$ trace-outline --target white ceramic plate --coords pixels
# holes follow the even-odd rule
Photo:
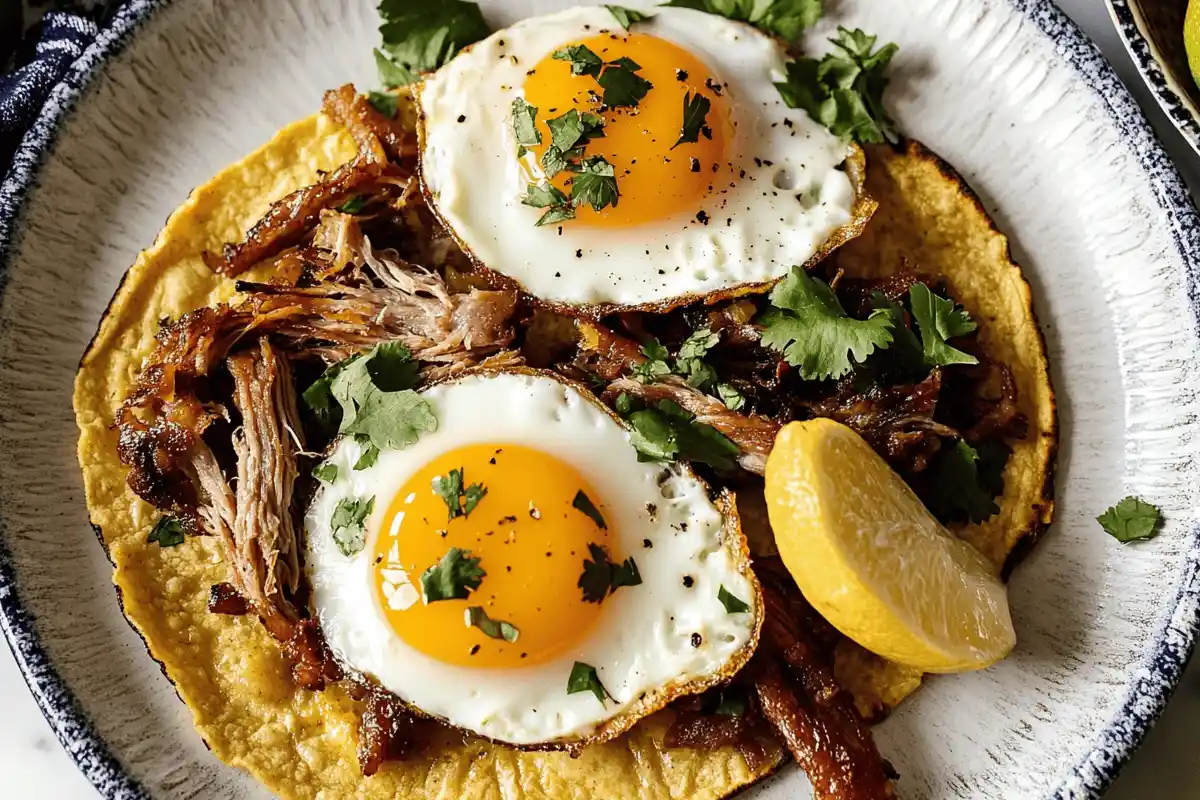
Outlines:
[[[1192,203],[1135,105],[1089,41],[1047,0],[838,0],[832,17],[901,44],[890,101],[903,129],[930,145],[965,174],[1012,240],[1033,284],[1051,355],[1062,425],[1056,524],[1012,579],[1012,602],[1020,643],[1011,658],[983,674],[935,679],[876,731],[880,748],[900,771],[904,798],[1035,798],[1095,796],[1107,786],[1165,702],[1191,649],[1197,614],[1197,361],[1200,333],[1196,310],[1200,230]],[[263,794],[250,778],[209,756],[168,683],[120,614],[101,549],[89,531],[76,464],[70,393],[75,366],[122,274],[192,187],[267,139],[278,127],[317,108],[322,90],[348,80],[374,86],[370,49],[377,40],[374,0],[197,0],[193,2],[134,0],[59,88],[0,195],[0,264],[5,264],[0,327],[0,620],[43,710],[83,770],[106,797],[248,797]],[[1168,524],[1152,543],[1123,548],[1098,529],[1094,516],[1129,492],[1161,504]],[[759,790],[760,796],[794,797],[806,781],[791,767]],[[516,1],[486,5],[496,23],[562,3]]]

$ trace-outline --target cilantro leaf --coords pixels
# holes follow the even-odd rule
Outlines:
[[[613,699],[599,680],[596,669],[590,665],[582,662],[575,662],[568,680],[567,693],[572,694],[590,691],[604,706],[607,699]]]
[[[348,425],[343,417],[342,432],[348,434],[364,434],[380,449],[398,450],[407,447],[416,442],[421,433],[431,432],[437,430],[437,420],[428,401],[413,390],[383,392],[372,386],[354,402],[358,403],[357,415]]]
[[[534,146],[542,143],[541,132],[536,128],[537,107],[531,105],[522,98],[518,97],[512,102],[512,125],[514,136],[518,144],[522,148]]]
[[[968,314],[952,301],[938,296],[922,283],[916,283],[910,289],[910,302],[913,315],[919,328],[925,362],[930,367],[958,364],[977,364],[978,360],[973,356],[949,346],[946,340],[973,332],[977,327]]]
[[[554,206],[545,212],[534,225],[538,227],[556,224],[563,222],[572,220],[576,218],[576,214],[573,208],[569,206]]]
[[[437,601],[467,598],[470,592],[478,588],[486,572],[479,567],[480,558],[472,557],[469,551],[452,546],[438,563],[428,568],[421,576],[421,581],[426,605]]]
[[[337,479],[339,472],[338,465],[327,463],[321,465],[313,471],[313,475],[320,481],[328,483],[333,483]]]
[[[432,490],[446,503],[448,510],[448,522],[458,517],[467,517],[487,493],[487,489],[481,484],[473,484],[464,488],[464,472],[462,468],[451,469],[446,477],[439,476],[434,478],[432,482]]]
[[[981,463],[979,452],[960,439],[953,448],[943,449],[930,468],[929,480],[931,489],[925,505],[942,523],[965,522],[982,522],[999,512],[999,508],[994,499],[994,495],[980,474]]]
[[[880,292],[874,292],[871,297],[872,318],[885,317],[890,323],[893,341],[886,351],[877,351],[867,361],[868,368],[886,379],[887,383],[917,381],[928,373],[921,341],[908,325],[906,311],[902,305],[891,300]]]
[[[739,598],[732,594],[722,585],[719,587],[718,598],[728,614],[744,613],[750,610],[750,606]]]
[[[693,332],[680,346],[679,355],[680,359],[703,358],[720,342],[720,333],[706,328],[700,328]]]
[[[737,411],[742,409],[745,405],[745,398],[736,388],[727,383],[718,383],[716,387],[718,397],[730,410]]]
[[[340,405],[336,402],[332,392],[332,383],[341,372],[355,363],[362,356],[354,355],[332,365],[302,393],[302,399],[307,407],[312,411],[318,422],[323,428],[335,428],[340,418]]]
[[[370,91],[368,94],[368,101],[377,112],[390,119],[394,119],[397,116],[399,108],[399,102],[397,97],[393,94],[386,92]]]
[[[576,109],[572,109],[566,113],[547,121],[552,137],[552,144],[562,152],[567,153],[578,145],[582,145],[594,138],[604,138],[603,119],[598,115],[591,112],[586,112],[581,115]]]
[[[368,355],[365,362],[366,371],[375,387],[384,392],[395,392],[415,388],[419,379],[419,364],[412,359],[411,351],[400,341],[380,343],[373,348]]]
[[[514,643],[519,639],[519,630],[509,622],[491,619],[482,606],[469,606],[465,613],[465,621],[468,627],[477,627],[488,637]]]
[[[375,62],[382,84],[388,89],[407,86],[415,82],[417,78],[410,70],[395,62],[390,55],[376,48],[373,52]],[[391,98],[393,113],[389,114],[372,100],[373,105],[382,113],[394,118],[395,96],[388,93],[373,92],[367,97],[371,100],[371,95],[385,95]]]
[[[602,530],[607,530],[607,525],[601,513],[586,493],[578,489],[571,506],[587,516]]]
[[[391,56],[392,61],[410,72],[424,72],[434,70],[448,62],[462,48],[488,36],[491,32],[477,4],[460,0],[423,0],[417,3],[410,0],[381,0],[378,9],[383,22],[380,30],[384,50]]]
[[[837,136],[865,143],[899,142],[899,137],[882,103],[882,96],[890,80],[883,74],[899,48],[893,43],[873,51],[876,38],[861,31],[839,28],[839,37],[830,40],[837,50],[827,54],[820,60],[801,58],[787,64],[787,81],[775,85],[789,107],[802,109]]]
[[[163,516],[153,526],[147,538],[147,543],[156,543],[161,547],[173,547],[183,543],[185,539],[185,531],[182,524],[175,518]]]
[[[544,208],[548,209],[536,223],[538,227],[565,221],[575,218],[575,211],[566,195],[553,185],[545,182],[540,184],[529,184],[526,193],[521,199],[523,204],[538,208]]]
[[[609,206],[618,206],[619,194],[613,166],[602,156],[596,156],[582,161],[580,173],[573,178],[571,200],[573,206],[577,207],[587,203],[598,212]]]
[[[779,36],[789,42],[794,42],[803,31],[815,23],[822,15],[822,0],[733,0],[671,0],[664,5],[689,8],[740,21],[747,22],[768,33]]]
[[[368,469],[376,463],[380,454],[380,450],[371,441],[369,437],[359,434],[354,437],[363,448],[362,452],[356,462],[353,466],[353,470],[358,471]]]
[[[661,400],[657,405],[630,412],[626,417],[631,427],[631,442],[639,454],[639,460],[661,462],[683,460],[709,464],[718,470],[732,470],[736,465],[736,460],[740,452],[733,442],[713,427],[695,421],[695,417],[672,400]]]
[[[610,108],[635,107],[653,87],[652,83],[636,73],[642,68],[636,62],[627,57],[623,57],[614,62],[607,63],[597,80],[603,90],[603,104]]]
[[[336,207],[337,212],[348,214],[356,214],[362,210],[366,204],[366,197],[362,195],[355,195],[350,198],[340,206]]]
[[[706,137],[712,139],[711,130],[706,128],[706,119],[711,106],[710,100],[701,94],[688,92],[684,95],[683,108],[683,118],[680,137],[671,150],[685,143],[697,143],[701,132],[707,130]]]
[[[555,51],[552,55],[552,59],[570,62],[571,70],[573,75],[589,75],[595,77],[599,76],[604,62],[597,54],[585,45],[574,45]]]
[[[1134,496],[1128,496],[1096,518],[1106,532],[1122,543],[1150,539],[1156,536],[1161,512],[1157,507]]]
[[[652,14],[648,14],[624,7],[613,5],[604,6],[612,13],[619,25],[626,30],[629,30],[633,24],[654,18]]]
[[[800,266],[794,268],[770,294],[772,307],[761,315],[760,320],[765,327],[762,338],[763,344],[784,354],[788,364],[798,368],[802,378],[806,380],[837,379],[849,372],[853,361],[860,364],[876,349],[886,349],[892,342],[891,321],[887,315],[873,314],[868,320],[856,320],[848,317],[831,289],[823,281],[808,275]]]
[[[594,543],[589,543],[588,547],[591,558],[583,561],[583,570],[577,584],[582,591],[585,602],[600,603],[611,593],[624,586],[636,586],[642,583],[640,572],[634,559],[630,557],[619,563],[612,562],[604,548]]]
[[[349,557],[361,551],[365,545],[365,520],[373,512],[375,497],[373,496],[366,500],[345,498],[341,499],[336,506],[332,515],[330,524],[334,541],[343,555]]]

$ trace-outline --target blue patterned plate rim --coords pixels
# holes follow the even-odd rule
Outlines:
[[[1121,135],[1135,153],[1168,224],[1177,251],[1185,267],[1186,292],[1198,327],[1200,320],[1200,216],[1181,177],[1132,96],[1090,38],[1050,0],[1008,0],[1054,43],[1058,53],[1098,96]],[[1189,547],[1176,597],[1162,616],[1164,624],[1133,680],[1122,707],[1101,731],[1051,797],[1057,799],[1099,797],[1109,787],[1164,708],[1187,665],[1200,627],[1200,522],[1189,531]],[[70,757],[103,797],[113,800],[141,800],[149,795],[122,766],[81,709],[41,643],[34,620],[20,601],[16,575],[4,536],[5,520],[0,516],[0,626],[34,698]],[[0,187],[0,296],[2,300],[17,237],[17,222],[40,168],[51,153],[58,132],[108,59],[122,52],[142,24],[173,0],[129,0],[52,91],[40,115],[19,146],[10,171]],[[1133,17],[1122,18],[1117,11],[1118,24],[1128,41]],[[1124,0],[1111,0],[1113,9],[1125,8]]]

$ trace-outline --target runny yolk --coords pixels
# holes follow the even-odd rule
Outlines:
[[[373,580],[376,597],[396,634],[413,648],[449,664],[485,667],[515,667],[545,662],[585,638],[601,613],[601,605],[585,602],[578,584],[590,543],[607,546],[610,533],[573,505],[581,491],[608,521],[603,501],[572,466],[544,452],[522,446],[502,443],[467,445],[441,455],[412,475],[393,498],[373,547]],[[423,602],[421,575],[455,547],[469,552],[486,574],[467,598]],[[450,519],[448,503],[433,488],[433,480],[461,467],[464,487],[481,483],[487,492],[469,514]],[[470,606],[481,606],[492,620],[511,623],[520,632],[515,643],[487,636],[480,628],[467,625],[465,615]]]
[[[548,121],[571,111],[599,113],[605,119],[604,136],[587,142],[583,157],[603,156],[615,168],[619,202],[598,212],[581,206],[573,225],[624,227],[683,214],[693,217],[714,186],[726,184],[733,169],[726,148],[733,138],[734,126],[726,88],[700,60],[678,45],[644,33],[612,33],[562,46],[584,44],[607,64],[627,56],[641,68],[636,72],[653,85],[635,108],[608,108],[602,105],[603,90],[594,75],[573,75],[570,62],[548,55],[531,70],[524,84],[524,100],[538,109],[536,124],[542,135],[542,145],[531,148],[525,164],[539,164],[552,139]],[[689,93],[707,98],[711,104],[697,142],[676,145],[683,131],[685,99]],[[570,196],[570,173],[562,172],[550,182]]]

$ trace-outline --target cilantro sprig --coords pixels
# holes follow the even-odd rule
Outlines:
[[[582,573],[576,585],[582,590],[584,602],[600,603],[611,593],[624,586],[636,586],[642,583],[640,572],[634,559],[630,557],[619,563],[611,562],[605,547],[590,542],[588,546],[591,558],[584,560]]]
[[[330,526],[333,532],[333,540],[343,555],[349,557],[361,551],[365,545],[365,521],[373,511],[375,500],[373,496],[367,499],[357,498],[342,498],[337,504],[331,517]]]
[[[924,358],[929,367],[959,364],[978,364],[978,359],[946,344],[948,339],[966,335],[976,330],[976,324],[969,315],[952,301],[938,296],[922,283],[916,283],[910,289],[910,303],[913,315],[919,328]]]
[[[568,680],[567,689],[567,694],[574,694],[584,692],[590,692],[605,706],[608,699],[613,699],[601,682],[594,666],[581,662],[575,662]]]
[[[771,307],[761,314],[759,320],[764,327],[762,341],[764,345],[782,353],[789,364],[798,368],[801,377],[806,380],[839,379],[850,371],[853,363],[861,364],[877,349],[885,349],[893,342],[892,319],[885,311],[875,310],[867,320],[856,320],[848,316],[829,285],[809,275],[801,267],[795,267],[770,294]]]
[[[446,504],[448,511],[448,521],[461,517],[467,518],[487,493],[486,487],[480,483],[464,486],[464,470],[461,468],[451,469],[447,476],[436,476],[432,482],[432,489]]]
[[[185,539],[185,530],[183,526],[177,519],[167,516],[163,516],[155,523],[147,537],[147,543],[156,543],[161,547],[173,547],[182,544]]]
[[[681,460],[708,464],[718,470],[732,470],[741,451],[730,439],[713,427],[696,421],[695,417],[672,400],[662,400],[652,406],[647,406],[622,393],[616,401],[617,411],[631,426],[631,443],[637,451],[639,461],[666,462]]]
[[[434,70],[448,62],[464,47],[488,36],[491,32],[477,4],[460,0],[423,0],[419,3],[408,0],[381,0],[378,9],[383,23],[380,28],[383,49],[374,51],[383,81],[389,88],[413,83],[420,73]]]
[[[897,143],[899,137],[882,103],[882,96],[890,81],[884,72],[899,49],[894,43],[875,49],[877,38],[857,29],[853,31],[840,27],[838,37],[830,39],[835,49],[820,59],[800,58],[787,64],[787,81],[775,85],[789,107],[802,109],[836,135],[863,143]]]
[[[472,557],[470,552],[456,547],[451,547],[438,563],[428,568],[421,576],[421,582],[426,604],[445,600],[466,599],[472,591],[476,590],[487,573],[479,567],[480,558]]]
[[[407,348],[399,342],[384,342],[364,354],[352,356],[333,365],[302,394],[304,402],[325,427],[337,426],[337,431],[344,435],[354,435],[380,449],[402,449],[414,443],[421,433],[436,431],[437,421],[430,404],[412,389],[418,381],[418,365]]]
[[[513,643],[519,639],[519,629],[507,621],[493,620],[482,606],[469,606],[465,613],[465,622],[468,627],[476,627],[488,637]]]
[[[677,358],[672,359],[669,350],[656,339],[652,339],[640,349],[647,359],[631,368],[631,376],[644,383],[653,383],[666,376],[674,374],[685,378],[689,385],[718,397],[732,410],[738,410],[744,406],[745,399],[736,388],[727,383],[719,382],[716,370],[704,358],[720,342],[720,333],[702,327],[694,332],[681,344]]]
[[[1106,532],[1122,543],[1151,539],[1157,535],[1161,516],[1160,510],[1155,506],[1134,496],[1128,496],[1097,517],[1097,521]]]
[[[789,42],[794,42],[802,32],[820,19],[823,12],[821,0],[671,0],[663,5],[693,9],[739,21],[746,22],[768,33],[781,37]]]

